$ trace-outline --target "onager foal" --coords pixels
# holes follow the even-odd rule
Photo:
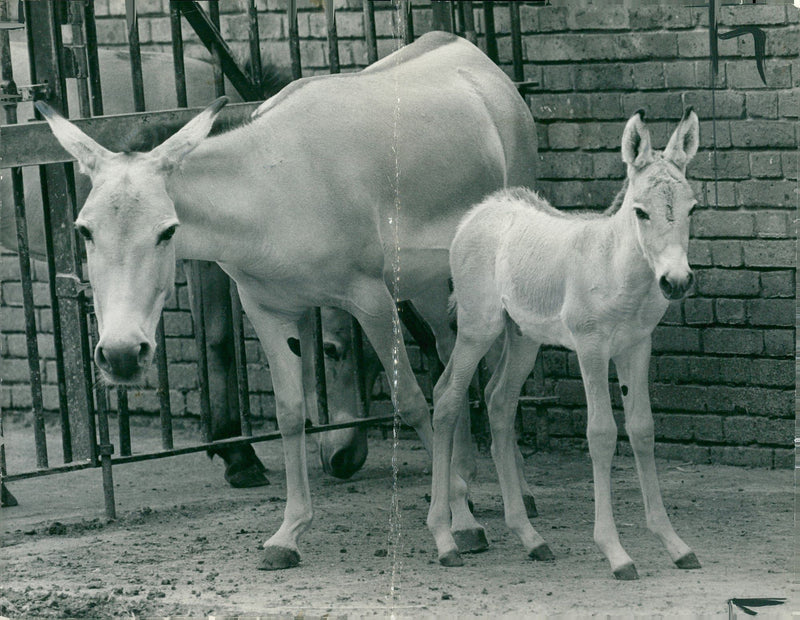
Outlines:
[[[684,297],[694,278],[687,260],[690,214],[696,201],[684,173],[698,146],[698,117],[688,108],[663,153],[653,151],[641,110],[627,122],[622,138],[622,158],[628,168],[623,200],[603,214],[574,215],[558,211],[533,192],[523,189],[500,190],[466,214],[452,243],[450,256],[458,323],[457,341],[446,369],[435,389],[433,483],[428,525],[435,538],[441,563],[448,567],[463,563],[449,528],[448,487],[453,430],[467,394],[467,387],[478,363],[497,337],[506,330],[502,358],[486,390],[492,434],[492,455],[499,475],[507,525],[518,535],[533,560],[553,560],[553,553],[526,517],[515,462],[514,418],[520,389],[533,368],[540,344],[563,345],[577,352],[588,404],[588,439],[594,477],[595,520],[594,539],[610,563],[616,579],[638,579],[633,562],[620,543],[612,512],[610,469],[617,438],[608,386],[609,359],[614,359],[622,391],[627,433],[633,449],[644,500],[648,528],[660,538],[677,567],[687,569],[701,567],[694,553],[675,533],[662,502],[654,461],[654,431],[648,391],[648,372],[652,333],[671,301]]]

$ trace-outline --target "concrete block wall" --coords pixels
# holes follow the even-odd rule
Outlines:
[[[625,177],[618,147],[625,120],[639,108],[645,108],[655,147],[662,149],[686,105],[693,105],[701,120],[701,147],[687,174],[700,202],[693,218],[690,260],[698,279],[692,296],[672,304],[653,337],[654,347],[650,376],[658,453],[692,461],[785,467],[792,462],[794,380],[795,210],[798,206],[799,14],[794,7],[773,2],[769,5],[720,7],[720,32],[751,23],[767,32],[766,87],[757,74],[751,37],[719,41],[720,59],[713,120],[709,74],[707,8],[675,6],[552,6],[524,2],[521,7],[526,78],[540,83],[528,100],[539,127],[539,191],[557,207],[601,209],[608,205]],[[2,376],[0,403],[4,410],[25,410],[30,404],[16,255],[2,254],[0,258],[0,297]],[[561,349],[544,349],[545,389],[560,399],[547,418],[554,443],[582,443],[585,432],[585,401],[576,355]],[[166,315],[173,410],[175,414],[199,415],[194,343],[185,287],[181,282]],[[305,74],[328,72],[324,16],[314,1],[300,2],[299,25]],[[352,71],[366,64],[360,0],[336,0],[342,69]],[[276,65],[289,65],[285,1],[259,0],[262,53]],[[46,409],[57,408],[45,266],[37,264],[35,292],[44,372]],[[263,354],[247,325],[252,414],[269,418],[274,415],[274,398]],[[170,52],[167,0],[140,1],[140,37],[147,50]],[[97,1],[98,31],[103,46],[126,45],[123,0]],[[247,55],[247,20],[242,14],[243,2],[221,1],[221,31],[242,59]],[[396,17],[388,7],[377,10],[376,21],[381,57],[395,48]],[[508,7],[499,4],[494,10],[501,60],[511,62]],[[131,392],[131,409],[146,412],[157,411],[155,370],[144,389]],[[417,36],[430,29],[430,8],[414,4],[414,28]],[[187,26],[183,26],[188,53],[202,58],[208,54]],[[612,395],[621,436],[624,432],[620,398],[612,370]],[[425,367],[415,347],[410,356],[418,371]],[[375,389],[379,399],[389,391],[383,379]],[[523,411],[525,428],[533,428],[532,412]],[[475,15],[479,33],[484,22],[478,4]],[[421,381],[429,391],[429,378],[422,372]],[[381,410],[391,407],[384,399],[377,404]],[[716,131],[716,175],[713,146]]]

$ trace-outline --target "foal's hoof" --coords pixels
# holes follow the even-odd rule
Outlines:
[[[613,571],[615,579],[624,581],[629,580],[638,580],[639,578],[638,573],[633,563],[628,563]]]
[[[460,553],[456,550],[452,550],[439,557],[439,561],[442,566],[449,567],[454,567],[463,566],[464,563]]]
[[[251,488],[269,485],[271,483],[266,476],[264,466],[259,462],[247,464],[243,467],[234,464],[226,467],[225,475],[225,479],[233,488]]]
[[[261,561],[257,568],[260,570],[279,570],[291,568],[298,566],[300,562],[300,558],[299,554],[296,550],[274,546],[264,547]]]
[[[694,552],[690,552],[675,561],[675,565],[680,569],[700,569],[701,565],[698,560]]]
[[[485,551],[489,545],[483,528],[474,528],[472,529],[453,531],[452,534],[458,548],[461,553],[477,553]]]
[[[538,513],[533,495],[523,495],[523,501],[526,512],[528,518],[533,518],[538,517]]]
[[[555,557],[553,553],[547,544],[544,543],[532,549],[529,553],[529,557],[534,560],[539,561],[554,561]]]

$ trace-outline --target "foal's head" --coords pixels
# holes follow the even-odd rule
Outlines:
[[[643,121],[643,112],[638,112],[627,122],[622,139],[622,159],[627,165],[628,188],[619,215],[633,219],[640,247],[658,282],[662,293],[667,299],[674,300],[684,296],[692,284],[694,277],[687,260],[689,236],[689,217],[696,202],[693,192],[685,177],[685,168],[697,151],[699,140],[698,116],[688,108],[663,153],[652,150],[649,132]]]
[[[116,153],[109,151],[46,105],[37,102],[37,107],[46,119],[59,142],[78,162],[80,171],[91,178],[92,188],[75,222],[75,226],[85,241],[89,276],[92,286],[100,337],[95,350],[95,360],[105,379],[113,383],[136,383],[152,361],[155,349],[155,332],[164,303],[173,290],[176,254],[172,239],[179,225],[174,205],[166,190],[166,177],[181,165],[182,159],[205,139],[217,114],[227,100],[219,99],[162,144],[148,153]]]

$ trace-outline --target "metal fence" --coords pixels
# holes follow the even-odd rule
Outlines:
[[[212,55],[216,95],[224,95],[225,77],[245,102],[259,101],[261,65],[258,13],[255,0],[248,0],[250,72],[244,71],[221,36],[218,2],[169,1],[176,96],[179,109],[145,113],[143,74],[135,0],[126,0],[128,33],[135,114],[104,116],[93,0],[62,0],[43,2],[27,0],[22,3],[31,71],[31,85],[18,88],[12,70],[8,30],[22,26],[8,21],[7,1],[0,2],[0,50],[2,57],[0,99],[5,111],[4,126],[0,127],[0,167],[9,169],[13,188],[36,449],[36,470],[7,473],[0,415],[0,481],[3,506],[17,503],[5,483],[39,476],[102,467],[106,514],[115,517],[112,465],[278,439],[279,433],[252,434],[242,312],[235,286],[230,287],[241,428],[241,437],[211,441],[211,413],[202,298],[194,317],[200,391],[202,444],[174,449],[163,317],[156,332],[162,450],[133,455],[126,388],[117,388],[118,455],[110,440],[109,418],[110,404],[106,388],[98,385],[90,351],[97,336],[88,281],[84,278],[79,240],[72,225],[78,208],[73,166],[57,146],[45,123],[17,125],[16,103],[42,99],[67,116],[66,79],[76,79],[79,107],[75,123],[102,141],[157,121],[181,126],[200,110],[188,109],[182,30],[184,18]],[[44,211],[48,274],[56,357],[63,464],[51,465],[47,450],[36,323],[22,171],[25,166],[38,166]],[[454,32],[477,44],[474,10],[482,8],[485,52],[496,62],[500,61],[494,25],[495,10],[509,11],[513,76],[523,94],[536,85],[524,80],[519,3],[451,1],[431,3],[433,28]],[[314,358],[320,423],[305,430],[309,433],[392,421],[392,416],[367,417],[347,423],[329,424],[320,313],[316,308]],[[428,359],[439,365],[430,333],[409,305],[400,305],[400,316]],[[288,0],[288,39],[293,80],[302,76],[296,1]],[[337,31],[333,0],[324,0],[330,73],[340,71]],[[368,63],[378,60],[374,0],[363,0],[363,18]],[[415,39],[411,0],[394,0],[399,19],[398,34],[406,45]],[[356,403],[365,403],[361,331],[353,320],[357,372]],[[249,117],[257,103],[227,105],[221,116],[228,120]],[[62,42],[62,25],[68,25],[72,35],[69,46]],[[530,399],[534,405],[547,405],[548,399]]]

